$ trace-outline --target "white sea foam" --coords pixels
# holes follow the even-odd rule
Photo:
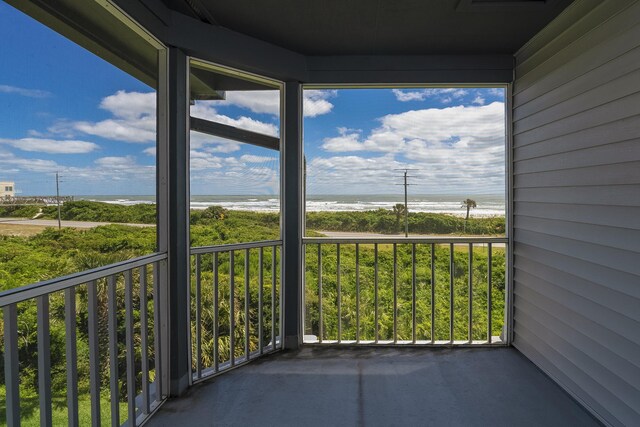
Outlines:
[[[398,203],[402,203],[403,199],[395,195],[388,195],[338,196],[325,195],[321,196],[308,196],[306,204],[306,212],[333,211],[366,211],[380,209],[390,210]],[[192,196],[190,205],[191,209],[201,210],[214,205],[221,206],[227,209],[263,212],[278,212],[280,208],[280,199],[270,196]],[[467,197],[457,195],[422,195],[409,197],[408,204],[410,212],[425,212],[449,214],[459,216],[466,216],[466,210],[462,205],[462,200]],[[473,217],[501,216],[505,215],[505,206],[503,198],[499,196],[488,196],[482,195],[473,197],[478,206],[471,211]],[[92,200],[115,204],[128,205],[155,203],[154,196],[117,196],[96,196],[76,197],[76,199]]]

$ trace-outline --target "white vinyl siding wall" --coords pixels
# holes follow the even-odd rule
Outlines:
[[[517,53],[513,95],[514,299],[514,345],[607,424],[618,426],[640,425],[640,1],[620,0],[578,0]]]

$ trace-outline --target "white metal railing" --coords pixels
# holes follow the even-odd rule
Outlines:
[[[61,393],[65,394],[69,426],[81,425],[79,416],[81,404],[90,406],[90,424],[96,426],[102,425],[103,405],[110,405],[110,425],[121,425],[125,417],[121,413],[121,400],[126,403],[126,424],[139,425],[150,415],[163,399],[160,370],[160,311],[158,307],[159,283],[159,264],[166,261],[166,253],[158,253],[123,262],[10,290],[0,293],[0,306],[3,312],[4,372],[6,391],[6,424],[17,427],[21,422],[21,403],[20,396],[21,370],[37,370],[40,425],[52,425],[52,399],[59,401],[61,396],[52,388],[52,381],[61,382],[55,375],[65,375],[66,384]],[[37,353],[30,353],[29,336],[21,336],[30,326],[20,318],[30,316],[34,309],[37,317]],[[64,322],[64,338],[52,336],[52,322]],[[89,375],[88,392],[89,400],[84,399],[85,390],[79,390],[80,375]],[[64,342],[64,356],[52,352],[54,338]],[[88,349],[88,366],[84,360],[79,368],[78,346]],[[103,400],[102,388],[108,388],[108,399]],[[110,373],[103,377],[105,369]],[[83,420],[82,424],[88,424],[89,420]],[[53,362],[62,366],[52,366]]]
[[[415,344],[438,345],[503,345],[500,336],[504,318],[506,254],[507,238],[467,237],[426,238],[422,237],[380,238],[304,238],[305,256],[305,343],[328,344]],[[501,272],[498,280],[493,276]]]
[[[263,355],[282,348],[281,332],[282,300],[280,281],[279,252],[282,246],[282,240],[273,240],[192,248],[191,330],[192,352],[192,380],[196,382],[243,364]]]

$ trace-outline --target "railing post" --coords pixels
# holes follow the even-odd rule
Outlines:
[[[188,57],[179,49],[171,47],[166,50],[166,57],[161,63],[161,76],[158,93],[158,250],[168,252],[166,271],[161,271],[160,278],[161,282],[160,309],[166,328],[161,340],[161,359],[165,364],[162,368],[168,381],[168,389],[164,390],[171,396],[181,395],[190,384],[189,282],[190,278],[189,233],[189,140]]]
[[[282,289],[284,316],[284,349],[296,349],[302,344],[302,267],[303,263],[302,250],[302,240],[304,223],[303,208],[304,201],[303,194],[304,181],[303,166],[302,128],[302,88],[300,83],[295,81],[285,83],[283,101],[283,134],[281,151],[282,167],[282,219],[283,247],[282,256],[283,262]]]
[[[17,304],[13,304],[3,307],[4,337],[4,366],[5,376],[6,398],[5,406],[6,410],[6,425],[11,427],[20,426],[20,404],[19,381],[18,344],[18,327]]]

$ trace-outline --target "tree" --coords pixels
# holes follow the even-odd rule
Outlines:
[[[460,207],[466,207],[466,216],[465,220],[468,220],[470,215],[470,210],[477,207],[477,204],[475,200],[467,198],[466,200],[462,201],[462,206]]]
[[[401,203],[399,203],[394,206],[393,207],[393,213],[395,214],[396,218],[396,229],[399,230],[400,226],[400,222],[404,215],[405,215],[406,209],[405,205]]]

